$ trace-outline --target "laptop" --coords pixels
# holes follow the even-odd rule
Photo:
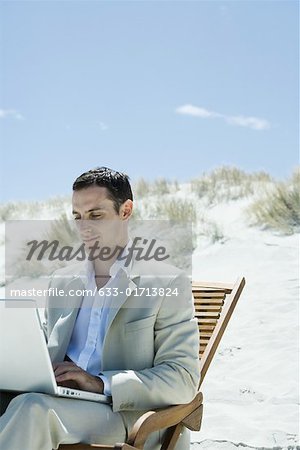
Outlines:
[[[39,314],[34,301],[27,301],[17,302],[17,307],[8,306],[11,302],[0,299],[0,390],[5,390],[23,392],[39,392],[61,397],[93,401],[110,404],[112,400],[110,396],[59,386],[57,385]]]

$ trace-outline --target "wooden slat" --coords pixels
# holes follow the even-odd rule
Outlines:
[[[196,318],[197,316],[198,321],[204,320],[209,318],[212,319],[219,319],[220,315],[220,312],[215,312],[207,311],[209,312],[202,311],[198,313],[196,313]]]
[[[216,325],[217,323],[217,319],[213,319],[212,317],[212,319],[206,318],[205,319],[201,317],[201,318],[198,319],[198,323],[203,324],[211,324]]]
[[[196,310],[199,311],[220,311],[222,310],[222,306],[220,305],[202,305],[196,304],[195,307]]]
[[[227,283],[213,282],[193,281],[192,283],[192,287],[195,288],[202,288],[203,290],[208,289],[224,289],[225,292],[231,293],[232,290],[234,285],[233,283]]]
[[[204,292],[201,290],[193,290],[192,292],[194,297],[207,298],[222,298],[227,295],[224,291],[208,291]]]
[[[227,292],[229,289],[223,286],[202,286],[198,284],[194,284],[193,282],[192,286],[192,290],[194,291],[197,290],[203,292]],[[231,293],[231,288],[230,291]]]
[[[202,317],[208,318],[207,317],[213,318],[217,318],[221,315],[217,312],[207,312],[201,311],[200,315],[200,319]]]
[[[205,313],[200,313],[195,315],[196,319],[198,319],[198,323],[208,323],[207,320],[212,320],[216,321],[214,323],[213,321],[214,325],[220,316],[220,314],[216,315],[217,316],[212,316],[211,313],[209,313],[206,315],[203,314]]]
[[[229,293],[227,290],[217,289],[208,289],[204,290],[200,288],[194,288],[193,290],[192,288],[193,295],[201,295],[205,297],[216,296],[218,297],[223,295],[227,295]]]
[[[206,335],[203,336],[204,333],[201,333],[200,340],[201,341],[203,341],[208,342],[211,337],[212,336],[204,336]]]
[[[202,299],[210,298],[214,298],[218,299],[220,298],[224,298],[226,294],[223,292],[207,292],[197,291],[193,291],[193,294],[194,298],[204,298]]]
[[[207,299],[204,301],[200,299],[196,300],[194,300],[194,306],[203,307],[207,306],[221,308],[224,304],[224,300],[214,301],[216,299]]]
[[[200,332],[205,331],[213,331],[215,327],[216,326],[208,324],[204,324],[200,323],[202,324],[198,324],[198,329],[199,327]]]
[[[201,309],[206,310],[204,309],[213,310],[221,310],[224,305],[224,302],[220,303],[211,303],[205,302],[207,303],[194,302],[194,307],[198,309]]]
[[[203,354],[206,348],[206,346],[203,346],[199,347],[199,354]]]
[[[201,361],[202,356],[205,351],[206,347],[201,348],[203,347],[201,347],[199,350],[199,358]]]
[[[222,312],[222,308],[221,307],[217,308],[211,308],[207,309],[206,307],[198,306],[196,307],[195,308],[195,314],[198,316],[205,312],[208,313],[215,313],[220,314]]]
[[[222,299],[194,299],[194,304],[199,304],[216,305],[222,305],[224,304],[224,300]]]
[[[219,317],[222,311],[221,309],[209,309],[195,308],[195,316],[198,317],[206,317],[207,315],[213,317]]]
[[[209,305],[214,304],[219,305],[223,305],[225,300],[226,296],[220,297],[206,297],[194,296],[194,304],[198,304],[197,303],[201,304],[205,304]]]

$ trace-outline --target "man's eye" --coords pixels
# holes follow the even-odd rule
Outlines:
[[[96,215],[91,215],[90,217],[92,220],[96,220],[102,218],[102,214],[98,214]]]
[[[80,220],[80,217],[78,217],[74,216],[73,219],[76,220]]]

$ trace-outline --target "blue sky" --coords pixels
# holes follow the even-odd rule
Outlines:
[[[221,165],[233,165],[248,171],[264,170],[279,178],[287,177],[298,162],[298,1],[90,1],[0,1],[1,25],[0,129],[1,133],[1,201],[16,200],[36,200],[70,193],[72,182],[79,174],[95,166],[104,165],[127,172],[133,181],[140,177],[151,180],[159,176],[185,181]]]

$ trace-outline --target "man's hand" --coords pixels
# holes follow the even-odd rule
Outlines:
[[[104,387],[103,381],[99,378],[91,375],[76,365],[75,363],[66,361],[52,365],[53,368],[57,384],[61,386],[69,387],[102,394]]]

